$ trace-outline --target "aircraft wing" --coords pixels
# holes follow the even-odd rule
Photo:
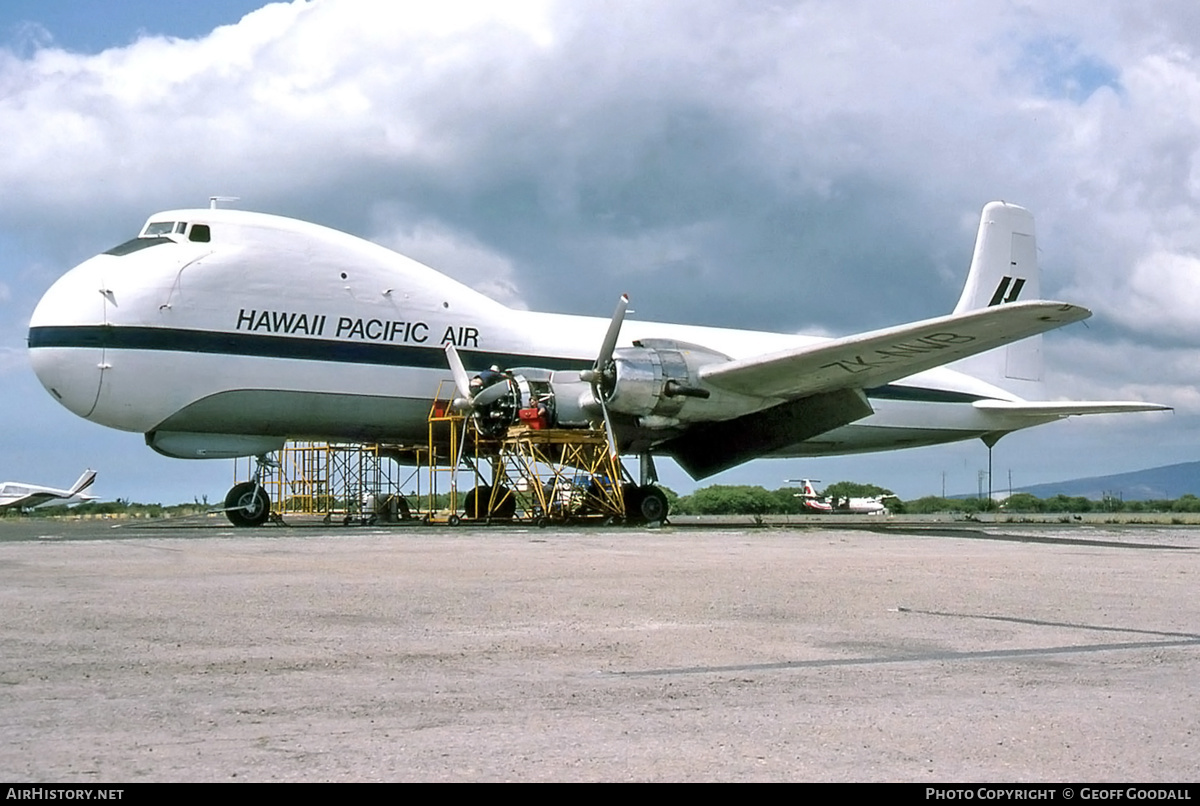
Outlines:
[[[26,509],[38,506],[60,496],[54,495],[56,494],[25,488],[19,492],[9,491],[0,496],[0,509],[15,508]],[[14,486],[9,484],[4,486],[10,487]]]
[[[1122,401],[1009,401],[989,399],[972,402],[973,407],[982,410],[999,411],[1008,414],[1025,415],[1038,418],[1053,417],[1065,417],[1075,415],[1159,411],[1169,411],[1172,407],[1158,404]]]
[[[1011,303],[916,322],[774,353],[712,365],[700,371],[701,378],[713,386],[743,394],[791,400],[836,390],[872,388],[1089,317],[1089,309],[1063,302],[1033,301]]]
[[[55,493],[43,492],[36,493],[32,493],[19,501],[18,505],[23,508],[27,509],[36,507],[53,500],[65,497]]]

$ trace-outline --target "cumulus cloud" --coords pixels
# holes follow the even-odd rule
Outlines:
[[[1125,288],[1114,289],[1122,295],[1117,299],[1106,300],[1105,311],[1114,320],[1130,330],[1158,334],[1200,345],[1200,257],[1163,251],[1157,251],[1141,257],[1133,266],[1127,278]]]
[[[1099,325],[1088,338],[1115,351],[1134,344],[1137,364],[1178,372],[1173,351],[1200,346],[1195,281],[1200,233],[1200,14],[1192,3],[1061,2],[1052,5],[840,2],[651,4],[605,0],[416,3],[319,1],[269,4],[234,24],[191,39],[150,36],[92,55],[69,52],[34,34],[0,53],[0,237],[20,238],[39,266],[65,266],[128,237],[152,210],[203,203],[212,194],[237,195],[244,207],[309,219],[377,240],[449,273],[509,304],[607,316],[610,297],[628,290],[641,317],[753,328],[847,334],[950,311],[964,278],[980,207],[995,197],[1023,204],[1037,215],[1044,293],[1094,307]],[[1070,370],[1074,390],[1125,388],[1133,365],[1104,366],[1089,357]],[[18,266],[0,264],[14,306],[30,308],[51,276],[17,285]]]
[[[389,230],[372,234],[371,240],[425,264],[513,308],[527,309],[518,288],[513,264],[508,259],[484,248],[467,237],[452,232],[436,222],[425,222],[407,226],[394,225]]]
[[[1059,334],[1047,340],[1046,361],[1046,393],[1049,398],[1059,399],[1137,400],[1173,406],[1178,414],[1190,417],[1200,415],[1200,367],[1195,362],[1195,347],[1131,341],[1127,338],[1097,339],[1086,329],[1073,330],[1069,335]]]

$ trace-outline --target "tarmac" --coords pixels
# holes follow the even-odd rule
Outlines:
[[[5,519],[0,527],[0,781],[97,784],[156,781],[622,781],[1196,782],[1200,775],[1200,529],[1193,526],[963,524],[830,522],[784,526],[733,523],[656,528],[392,527],[301,526],[235,530],[219,521],[123,523]]]

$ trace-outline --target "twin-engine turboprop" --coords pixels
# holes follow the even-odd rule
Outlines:
[[[888,513],[886,499],[897,497],[893,495],[885,495],[869,497],[834,496],[821,496],[815,490],[812,482],[820,480],[799,479],[803,486],[803,492],[795,493],[795,497],[801,498],[803,506],[810,511],[825,514],[863,514],[874,515]]]
[[[1161,410],[1165,406],[1136,402],[1033,402],[1003,388],[1013,382],[1035,391],[1042,374],[1039,342],[1013,343],[1091,315],[1082,306],[1040,300],[1032,217],[1020,207],[995,202],[985,207],[966,286],[953,314],[838,339],[624,320],[624,301],[611,320],[513,310],[411,259],[350,235],[291,219],[227,209],[175,210],[152,215],[137,237],[79,264],[49,288],[32,316],[29,339],[32,367],[51,395],[72,412],[106,426],[145,434],[148,445],[162,454],[186,459],[265,455],[293,439],[421,444],[428,440],[427,417],[440,384],[453,378],[460,403],[488,428],[504,429],[531,406],[555,428],[607,427],[613,448],[623,454],[669,455],[697,479],[758,457],[809,456],[896,449],[979,437],[991,444],[1008,432],[1075,414]],[[260,522],[266,515],[262,490],[253,485],[230,492],[243,522]],[[978,373],[969,375],[943,365],[990,351]],[[475,387],[467,367],[481,376]]]

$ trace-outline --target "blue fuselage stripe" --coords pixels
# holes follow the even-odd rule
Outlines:
[[[51,326],[30,328],[28,343],[30,348],[80,348],[201,353],[446,370],[448,366],[444,350],[439,346],[416,346],[270,335],[145,327]],[[555,371],[584,369],[592,365],[592,361],[545,356],[504,354],[460,348],[460,356],[469,366],[535,366]]]
[[[28,342],[29,348],[75,348],[185,352],[443,370],[448,370],[447,359],[441,347],[403,345],[271,335],[147,327],[85,326],[47,326],[30,328]],[[591,367],[592,361],[540,355],[519,355],[460,349],[460,355],[468,366],[537,367],[554,371],[579,370]],[[889,384],[864,390],[870,399],[916,402],[969,403],[985,398],[973,394],[915,386]]]

